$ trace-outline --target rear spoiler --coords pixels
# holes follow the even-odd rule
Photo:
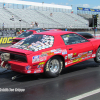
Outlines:
[[[0,49],[1,53],[2,51],[7,53],[7,52],[16,54],[23,55],[28,55],[32,53],[33,53],[33,51],[25,50],[14,48],[5,47],[7,48],[3,47],[1,47]]]

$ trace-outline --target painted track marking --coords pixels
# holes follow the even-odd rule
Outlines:
[[[79,100],[90,96],[95,94],[100,93],[100,88],[95,90],[79,95],[80,96],[78,96],[67,99],[65,100]]]

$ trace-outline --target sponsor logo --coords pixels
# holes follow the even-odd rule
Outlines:
[[[48,58],[45,56],[38,59],[41,61],[44,61]]]
[[[45,65],[38,65],[37,68],[40,68],[44,66]]]
[[[67,62],[65,62],[65,67],[67,64]]]
[[[31,68],[31,66],[26,66],[26,70],[32,69]]]
[[[75,59],[74,58],[73,63],[80,61],[82,61],[82,58],[77,58],[79,59]]]
[[[57,49],[56,50],[54,53],[55,54],[61,53],[61,48]]]
[[[69,54],[68,55],[68,59],[71,59],[73,57],[73,53]]]
[[[88,55],[87,54],[84,54],[80,57],[84,57]]]
[[[92,54],[93,50],[89,51],[87,52]]]
[[[72,54],[75,56],[77,53]]]
[[[96,54],[92,54],[92,57],[96,57]]]
[[[37,69],[33,72],[35,73],[39,73],[43,70],[40,68],[38,69]]]
[[[94,9],[90,9],[92,11],[96,11]]]
[[[46,54],[48,54],[48,56],[54,55],[54,52],[50,52]]]
[[[66,63],[71,64],[74,62],[71,60]]]
[[[39,57],[38,59],[32,59],[32,62],[38,62],[39,61]]]
[[[83,10],[83,8],[78,7],[78,10]]]
[[[62,55],[68,54],[67,53],[67,51],[66,50],[62,50]]]
[[[28,71],[27,72],[27,73],[31,73],[31,70],[30,70]]]
[[[12,43],[12,39],[17,38],[15,37],[0,37],[0,44],[3,44]]]
[[[47,54],[41,54],[40,58],[41,57],[47,56]]]
[[[35,56],[33,56],[33,59],[38,59],[39,57],[39,55]]]
[[[65,61],[67,58],[67,56],[65,56]]]
[[[52,52],[50,51],[45,51],[47,52],[42,52],[42,54],[46,54]]]
[[[33,62],[38,62],[39,60],[39,55],[35,56],[33,56],[32,61]]]
[[[52,50],[51,51],[51,52],[55,52],[57,50],[54,49]]]
[[[41,62],[41,63],[38,64],[41,65],[45,64],[45,62]]]

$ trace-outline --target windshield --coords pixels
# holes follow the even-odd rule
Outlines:
[[[11,48],[17,48],[27,50],[33,51],[37,51],[48,48],[53,46],[54,41],[54,37],[49,35],[45,35],[41,34],[42,35],[38,34],[33,34],[35,35],[31,35],[22,40],[11,46]]]
[[[17,37],[26,37],[33,34],[33,32],[31,31],[26,31],[22,33]]]

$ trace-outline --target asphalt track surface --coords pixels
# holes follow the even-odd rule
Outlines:
[[[42,74],[25,75],[12,81],[11,78],[12,77],[15,75],[19,74],[17,73],[12,71],[8,71],[0,75],[0,96],[0,100],[96,100],[100,100],[100,91],[98,90],[99,91],[95,93],[93,90],[100,89],[100,63],[95,63],[92,58],[91,60],[86,61],[81,63],[67,68],[63,70],[60,76],[55,78],[47,78]],[[1,91],[1,90],[5,89],[9,89],[10,91],[6,92]],[[18,89],[23,89],[26,91],[22,92],[18,91]],[[0,73],[1,72],[6,69],[0,69]],[[80,99],[77,99],[77,95],[78,96],[80,96]],[[3,46],[8,46],[6,45],[0,45],[0,47]],[[73,99],[73,97],[76,97],[76,98]],[[11,90],[14,90],[14,91],[10,92],[12,91]],[[81,95],[84,94],[85,96]]]

